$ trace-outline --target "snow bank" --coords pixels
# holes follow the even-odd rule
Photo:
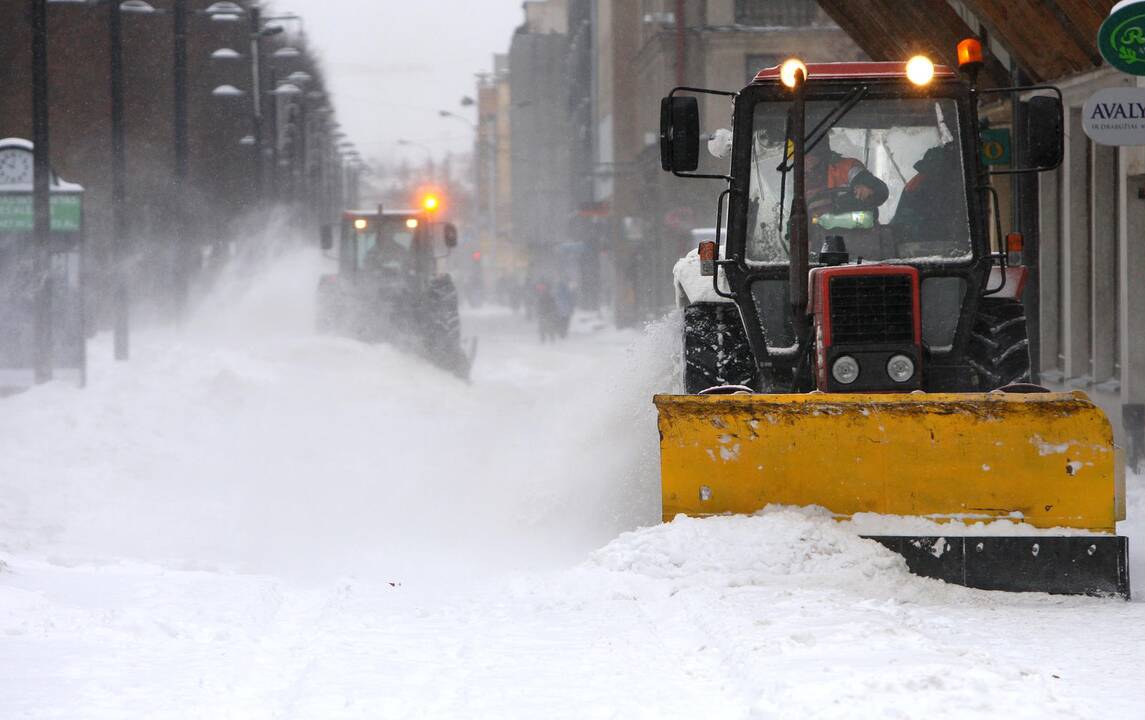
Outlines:
[[[793,584],[801,586],[862,587],[897,584],[911,577],[901,557],[848,531],[821,509],[772,507],[752,516],[729,516],[695,519],[680,515],[671,522],[624,534],[594,554],[591,562],[603,568],[693,585],[722,587]]]

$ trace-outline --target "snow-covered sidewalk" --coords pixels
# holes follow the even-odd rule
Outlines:
[[[252,285],[237,286],[178,337],[162,331],[139,332],[132,363],[115,366],[105,337],[93,344],[93,374],[86,391],[51,384],[0,404],[0,716],[89,718],[582,717],[1140,717],[1145,711],[1145,687],[1135,678],[1145,661],[1145,602],[1073,598],[985,593],[912,577],[897,557],[812,510],[776,509],[754,516],[658,523],[657,441],[651,393],[671,387],[677,334],[671,319],[642,333],[614,331],[582,318],[566,341],[542,346],[520,316],[490,308],[465,316],[465,333],[481,335],[481,351],[469,386],[390,349],[311,335],[314,253],[288,255]],[[1131,551],[1145,558],[1145,486],[1130,477]],[[1143,563],[1132,561],[1137,583],[1145,582]]]

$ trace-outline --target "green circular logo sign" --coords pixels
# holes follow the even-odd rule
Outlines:
[[[1145,1],[1138,0],[1134,2],[1123,2],[1118,4],[1110,15],[1101,25],[1098,36],[1098,43],[1101,54],[1112,66],[1123,72],[1135,75],[1145,75]]]

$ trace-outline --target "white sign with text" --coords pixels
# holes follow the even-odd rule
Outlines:
[[[1104,89],[1097,91],[1085,102],[1082,112],[1082,123],[1085,133],[1093,140],[1101,145],[1122,146],[1145,145],[1145,88],[1130,87]]]

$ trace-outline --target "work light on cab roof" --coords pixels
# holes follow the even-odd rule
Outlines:
[[[923,86],[929,84],[933,78],[935,73],[934,64],[927,58],[921,55],[917,55],[909,59],[905,68],[907,77],[912,83],[918,86]]]
[[[802,61],[796,58],[792,58],[785,61],[780,68],[780,78],[782,83],[789,88],[795,88],[798,82],[806,80],[807,76],[807,67]]]

